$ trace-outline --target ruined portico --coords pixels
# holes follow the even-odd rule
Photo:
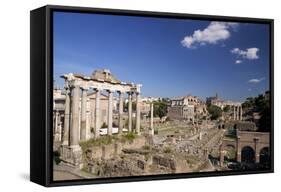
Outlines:
[[[82,151],[79,145],[79,141],[83,141],[87,139],[86,134],[86,120],[87,96],[89,92],[95,94],[95,102],[94,109],[90,109],[93,114],[90,115],[91,119],[91,124],[94,125],[94,138],[97,139],[100,137],[100,130],[101,126],[100,117],[101,119],[100,101],[102,92],[108,92],[107,122],[107,135],[113,135],[113,98],[115,93],[119,95],[119,112],[118,110],[119,118],[118,133],[122,135],[123,127],[122,119],[123,115],[123,103],[124,95],[128,94],[129,103],[128,116],[128,131],[131,132],[133,131],[140,136],[140,105],[138,104],[141,92],[140,91],[141,85],[137,84],[122,82],[117,79],[111,74],[109,70],[99,70],[94,72],[91,76],[87,76],[69,73],[61,76],[65,81],[66,98],[65,103],[65,113],[63,139],[61,150],[61,159],[77,167],[81,167],[82,161]],[[132,128],[132,97],[136,97],[136,126]]]
[[[234,105],[232,106],[233,112],[233,120],[238,120],[242,121],[243,119],[243,112],[242,105]]]

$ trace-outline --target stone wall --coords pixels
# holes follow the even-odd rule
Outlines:
[[[144,137],[136,137],[132,142],[128,142],[124,143],[118,142],[106,145],[92,147],[88,153],[90,153],[91,160],[92,159],[111,159],[122,153],[122,149],[129,148],[140,148],[146,144],[146,138]]]

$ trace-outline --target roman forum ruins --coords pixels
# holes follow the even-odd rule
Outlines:
[[[114,176],[144,175],[174,173],[183,173],[201,171],[229,170],[224,158],[229,158],[230,150],[235,151],[235,162],[255,159],[251,162],[259,163],[265,157],[263,153],[269,150],[269,133],[258,133],[254,122],[249,122],[249,117],[245,116],[241,103],[222,100],[217,97],[211,97],[205,102],[194,96],[190,95],[165,99],[161,98],[141,97],[141,89],[142,85],[120,81],[108,70],[96,70],[89,76],[69,73],[61,76],[65,82],[63,90],[54,87],[53,98],[53,151],[59,152],[59,158],[63,163],[55,164],[54,170],[57,174],[62,169],[72,174],[79,175],[79,178],[90,178]],[[207,108],[208,101],[222,110],[228,105],[229,110],[218,119],[212,120]],[[154,113],[162,101],[166,102],[167,109],[165,116],[161,118]],[[244,154],[249,147],[253,149],[251,158]],[[236,127],[236,134],[228,137],[229,130]],[[103,143],[104,139],[113,139],[113,141]],[[133,141],[125,137],[134,135]]]
[[[107,135],[113,135],[113,129],[112,125],[113,119],[113,96],[114,92],[119,93],[119,112],[118,133],[121,134],[124,126],[122,121],[123,115],[123,108],[124,94],[128,94],[128,125],[127,129],[129,133],[133,131],[138,135],[140,135],[140,109],[139,104],[142,85],[122,82],[112,76],[109,70],[104,70],[102,71],[95,71],[91,77],[72,74],[72,73],[63,75],[62,77],[65,81],[65,87],[66,93],[65,100],[64,123],[64,130],[59,132],[63,133],[61,137],[62,139],[61,154],[63,160],[76,166],[81,166],[82,151],[79,145],[79,141],[83,141],[87,139],[86,134],[86,119],[87,97],[88,94],[91,90],[95,95],[94,109],[92,109],[92,113],[90,121],[94,126],[94,138],[98,139],[100,137],[101,119],[100,100],[102,91],[106,91],[108,94],[107,119]],[[133,116],[132,115],[132,99],[135,95],[136,108],[135,128],[132,127]],[[58,121],[58,112],[56,112],[55,121],[55,129],[62,125]]]
[[[233,110],[233,120],[241,120],[242,121],[243,120],[242,113],[243,115],[242,105],[240,104],[238,105],[234,105],[232,106]]]

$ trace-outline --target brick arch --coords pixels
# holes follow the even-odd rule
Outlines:
[[[256,151],[255,148],[256,150],[255,143],[251,142],[253,143],[249,142],[240,142],[240,146],[241,152],[243,148],[248,147],[252,148],[255,152]]]
[[[268,146],[264,146],[260,148],[259,155],[259,162],[262,163],[269,162],[270,160],[270,147]],[[268,150],[264,151],[265,153],[267,151],[268,154],[264,154],[261,152],[266,149]]]
[[[232,145],[235,146],[236,152],[236,160],[239,162],[241,162],[241,153],[243,148],[247,146],[251,147],[254,151],[255,155],[255,162],[258,163],[259,163],[260,159],[260,150],[266,147],[270,148],[270,146],[269,141],[270,143],[269,137],[269,133],[258,132],[238,131],[237,132],[237,137],[236,136],[235,140],[224,140],[221,145],[220,152],[221,160],[223,160],[223,151],[224,147],[228,145]]]
[[[255,148],[251,147],[253,146],[247,145],[243,145],[245,146],[241,147],[241,162],[245,161],[244,162],[250,161],[248,162],[256,162],[256,153]],[[249,151],[244,151],[247,149]]]

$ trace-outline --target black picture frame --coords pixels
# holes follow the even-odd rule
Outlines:
[[[175,13],[157,12],[130,10],[107,9],[99,8],[77,7],[48,5],[34,10],[30,11],[30,89],[30,144],[30,180],[38,184],[49,187],[58,186],[106,183],[126,182],[139,181],[173,179],[218,176],[266,173],[274,173],[274,84],[273,80],[274,70],[274,19],[266,19],[222,16]],[[57,181],[52,181],[52,167],[53,163],[52,158],[52,115],[53,100],[52,96],[53,90],[53,33],[53,20],[52,13],[55,11],[103,14],[151,17],[202,20],[209,20],[224,21],[268,24],[270,27],[270,88],[271,125],[270,140],[271,168],[268,170],[242,171],[210,172],[161,175],[110,178]]]

